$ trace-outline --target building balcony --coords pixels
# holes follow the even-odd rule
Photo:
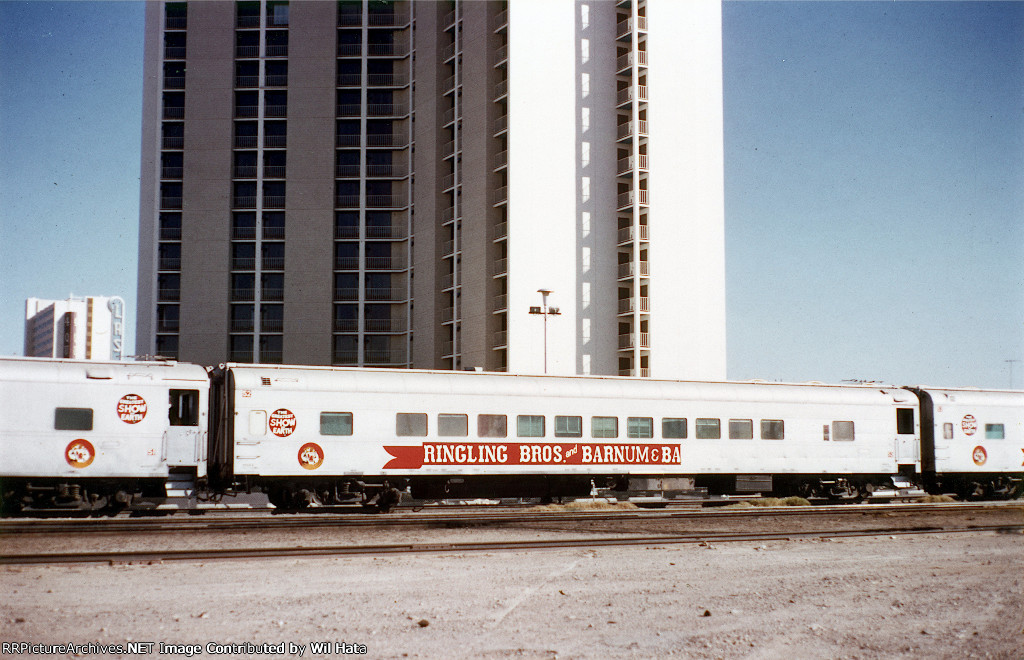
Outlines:
[[[634,241],[639,234],[639,240],[644,242],[648,241],[648,225],[643,224],[639,226],[639,232],[633,226],[621,228],[618,231],[618,244],[621,245],[627,244]]]
[[[263,143],[266,148],[283,148],[287,147],[287,135],[265,135]]]
[[[350,256],[348,257],[335,257],[334,264],[334,270],[359,270],[359,256]]]
[[[159,230],[159,240],[166,241],[180,241],[182,236],[182,231],[180,227],[161,227]]]
[[[161,169],[161,179],[182,179],[183,175],[183,167],[163,166]]]
[[[508,80],[502,80],[495,85],[494,89],[494,93],[493,100],[499,100],[508,95]]]
[[[441,309],[441,323],[452,323],[461,319],[460,312],[456,307],[448,306]]]
[[[500,294],[494,297],[494,313],[506,311],[508,308],[508,294]]]
[[[637,275],[641,277],[649,277],[649,262],[645,261],[639,261],[639,269],[635,268],[634,262],[623,263],[618,265],[618,279],[620,280],[629,279]]]
[[[175,302],[180,301],[180,288],[160,288],[157,293],[159,302]]]
[[[260,27],[260,15],[238,15],[236,21],[236,28],[256,28]]]
[[[337,195],[335,198],[335,206],[338,208],[359,208],[360,204],[360,199],[359,195]]]
[[[367,116],[374,117],[401,117],[409,114],[408,105],[403,103],[391,103],[387,104],[369,104],[366,106],[367,110]]]
[[[182,30],[187,29],[187,16],[167,16],[165,19],[165,29],[172,30]]]
[[[237,88],[255,88],[259,87],[259,75],[249,75],[247,76],[235,76],[234,85]]]
[[[395,319],[364,319],[364,328],[366,333],[403,333],[407,331],[408,324],[406,320],[401,318]]]
[[[442,190],[446,191],[453,188],[458,184],[461,184],[461,176],[458,176],[454,173],[445,175],[442,179]]]
[[[361,134],[336,134],[336,147],[357,147],[361,146]]]
[[[287,116],[287,105],[266,105],[264,109],[264,113],[266,117],[283,118]]]
[[[344,225],[342,226],[335,226],[334,237],[337,240],[358,240],[360,237],[359,226]]]
[[[456,43],[452,43],[447,45],[442,49],[441,54],[441,58],[442,62],[446,62],[454,57],[457,51]]]
[[[288,85],[288,75],[273,75],[269,74],[265,76],[265,86],[270,87],[284,87]]]
[[[354,350],[335,350],[332,355],[332,364],[337,366],[356,365],[358,364],[359,356],[359,352]]]
[[[393,226],[367,226],[365,229],[366,238],[371,239],[402,240],[407,239],[407,231],[405,227]]]
[[[179,210],[182,209],[182,197],[178,196],[176,197],[162,196],[160,205],[161,209]]]
[[[286,197],[282,195],[278,196],[273,196],[265,195],[262,199],[264,208],[269,209],[281,209],[286,208]]]
[[[409,85],[409,76],[404,73],[378,74],[371,73],[367,77],[367,82],[369,87],[392,87],[401,88]]]
[[[376,271],[401,271],[407,268],[406,260],[404,258],[395,256],[365,256],[365,269]]]
[[[235,118],[253,118],[258,117],[259,111],[259,106],[248,106],[235,105]]]
[[[495,200],[492,206],[498,206],[502,205],[507,204],[508,200],[508,191],[507,186],[502,186],[495,189]]]
[[[241,301],[243,302],[255,300],[255,289],[249,288],[244,289],[242,288],[233,288],[231,291],[231,301]]]
[[[508,131],[508,119],[507,115],[503,115],[495,120],[494,125],[494,135],[497,136]]]
[[[167,150],[181,150],[184,146],[184,138],[175,136],[163,136],[161,142],[161,148]]]
[[[242,209],[255,209],[257,200],[256,196],[237,196],[232,198],[232,207]]]
[[[284,289],[281,287],[263,287],[261,291],[261,300],[266,301],[284,301]]]
[[[265,165],[263,168],[263,174],[264,178],[270,178],[274,179],[286,177],[286,166],[280,165]]]
[[[618,125],[617,140],[620,141],[634,137],[634,122],[632,121],[631,121]],[[645,138],[648,137],[646,120],[638,120],[638,126],[639,130],[635,133],[637,137]]]
[[[495,17],[494,28],[494,32],[500,32],[506,30],[508,26],[508,11],[507,9],[498,13]]]
[[[448,258],[452,256],[456,253],[456,244],[453,238],[452,240],[448,240],[443,243],[441,253],[443,258]]]
[[[507,167],[508,163],[508,154],[507,150],[503,150],[495,155],[494,164],[494,170],[496,171],[501,169]]]
[[[185,89],[185,76],[168,76],[164,78],[163,85],[163,89]]]
[[[624,315],[631,314],[635,312],[644,313],[649,313],[649,298],[646,297],[620,299],[618,302],[618,315]]]
[[[636,157],[632,156],[619,159],[617,172],[619,176],[631,174],[635,169],[644,172],[648,172],[648,158],[646,154],[641,154]]]
[[[258,168],[255,164],[250,166],[233,166],[233,178],[256,178],[258,172]]]
[[[257,148],[259,143],[258,136],[240,136],[236,135],[233,139],[233,144],[234,148],[254,149]]]
[[[261,349],[259,354],[260,356],[260,364],[283,364],[283,351],[275,350]]]
[[[375,13],[372,12],[368,14],[368,26],[373,27],[389,27],[398,28],[403,27],[409,24],[412,16],[407,12]]]
[[[235,57],[239,59],[255,59],[259,57],[260,53],[260,47],[257,45],[249,45],[245,46],[236,46],[235,51]]]
[[[496,331],[493,336],[493,349],[503,348],[507,347],[508,343],[508,331]]]
[[[179,271],[181,268],[181,257],[158,257],[158,269],[162,271]]]
[[[368,134],[366,137],[367,147],[372,147],[398,149],[403,149],[408,147],[409,141],[408,133],[404,133],[381,134]]]
[[[635,194],[633,190],[618,194],[618,210],[624,210],[633,206],[634,202],[638,202],[640,206],[648,206],[648,190],[641,189]]]
[[[333,332],[338,333],[358,333],[358,320],[354,319],[339,319],[335,318],[333,324]]]
[[[338,11],[338,21],[337,25],[340,27],[361,27],[363,24],[361,7],[357,6],[355,7],[361,11],[345,12]]]
[[[492,264],[492,277],[500,277],[508,275],[508,259],[506,258],[496,259]]]
[[[337,49],[337,57],[360,57],[362,54],[362,44],[351,44],[345,43],[343,44],[338,44]]]
[[[635,28],[639,32],[647,32],[647,20],[645,16],[636,17],[635,23],[633,18],[618,22],[616,31],[617,39],[623,39],[630,36]]]
[[[256,261],[254,257],[236,257],[231,259],[231,269],[237,271],[250,271],[254,270]]]
[[[370,178],[403,178],[408,176],[408,166],[404,163],[395,163],[393,164],[368,164],[366,167],[366,175]]]
[[[255,324],[252,318],[246,319],[234,319],[229,322],[229,331],[235,333],[247,333],[255,331]]]
[[[163,119],[184,119],[184,106],[168,106],[164,105],[162,115]]]
[[[455,354],[454,349],[454,342],[450,340],[445,341],[441,342],[441,349],[442,357],[448,359],[452,358]]]
[[[233,227],[231,234],[231,238],[235,240],[254,240],[256,236],[256,227]]]
[[[335,168],[335,178],[359,178],[361,174],[360,166],[355,164],[338,164]]]
[[[263,239],[268,240],[285,240],[285,227],[265,226],[264,225],[262,235]]]
[[[507,222],[501,222],[495,225],[494,234],[494,241],[497,241],[505,239],[508,237],[508,226]]]
[[[284,270],[285,266],[285,257],[277,256],[263,256],[261,259],[261,264],[262,270],[269,271]]]
[[[635,98],[642,103],[647,101],[647,85],[638,85],[634,86],[630,86],[618,91],[617,96],[617,106],[621,106],[632,102]]]
[[[636,377],[650,377],[650,368],[641,368],[639,369],[621,369],[618,374],[619,376]]]
[[[339,73],[336,77],[336,87],[362,87],[362,75],[357,73]]]
[[[282,333],[284,328],[284,323],[283,319],[261,319],[260,326],[260,331],[264,333]]]
[[[386,350],[366,350],[364,358],[364,364],[369,365],[378,366],[403,365],[407,363],[406,351],[399,349],[390,349]]]
[[[632,67],[635,62],[638,66],[647,67],[647,54],[645,50],[639,50],[637,51],[629,52],[618,57],[616,62],[617,66],[617,72],[621,73]]]
[[[266,47],[266,57],[286,57],[288,54],[288,44],[268,44]]]
[[[394,287],[387,287],[369,288],[365,289],[365,300],[370,301],[386,301],[399,302],[404,301],[407,297],[406,291],[404,287]]]
[[[360,289],[356,288],[334,288],[334,301],[357,301],[359,298]]]
[[[180,331],[180,321],[177,319],[158,320],[156,324],[156,331],[160,333],[172,333]]]
[[[494,61],[494,67],[498,67],[503,65],[507,63],[508,59],[508,44],[499,47],[495,50]]]
[[[632,333],[620,334],[618,344],[619,350],[630,350],[636,348],[649,349],[649,333],[642,332],[640,333]]]
[[[408,204],[405,195],[366,195],[366,208],[405,208]]]
[[[406,57],[410,54],[409,44],[397,43],[395,44],[368,44],[368,56],[373,57]]]
[[[455,273],[447,273],[442,276],[440,284],[441,289],[445,291],[451,289],[455,287]]]
[[[164,46],[164,59],[174,60],[186,58],[186,47],[182,46]]]

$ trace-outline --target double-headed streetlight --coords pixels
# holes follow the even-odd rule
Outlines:
[[[547,374],[547,316],[560,315],[559,307],[549,307],[547,302],[548,296],[553,290],[541,289],[537,290],[542,296],[542,306],[530,306],[529,314],[542,315],[544,323],[544,342],[543,346],[544,354],[544,373]]]

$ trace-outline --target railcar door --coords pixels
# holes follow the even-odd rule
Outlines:
[[[919,443],[917,439],[915,413],[914,408],[896,408],[896,427],[897,435],[895,441],[895,459],[901,471],[905,470],[904,466],[914,467],[919,459]]]
[[[202,454],[202,436],[200,420],[199,390],[170,389],[169,397],[168,427],[165,436],[165,458],[169,466],[193,466],[199,464]]]

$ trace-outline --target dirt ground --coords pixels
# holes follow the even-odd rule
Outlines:
[[[946,535],[922,534],[835,540],[805,540],[561,550],[165,563],[146,565],[11,566],[0,569],[0,642],[122,644],[154,641],[150,656],[187,658],[184,648],[160,648],[159,644],[200,644],[202,657],[300,657],[337,657],[400,658],[991,658],[1024,659],[1024,535],[984,532]],[[137,657],[90,648],[76,657]],[[432,534],[441,541],[465,532],[439,529]],[[329,653],[309,645],[329,641]]]

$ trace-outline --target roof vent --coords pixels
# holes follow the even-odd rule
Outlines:
[[[261,382],[263,386],[270,386],[271,384],[271,379],[266,377],[261,377]]]

